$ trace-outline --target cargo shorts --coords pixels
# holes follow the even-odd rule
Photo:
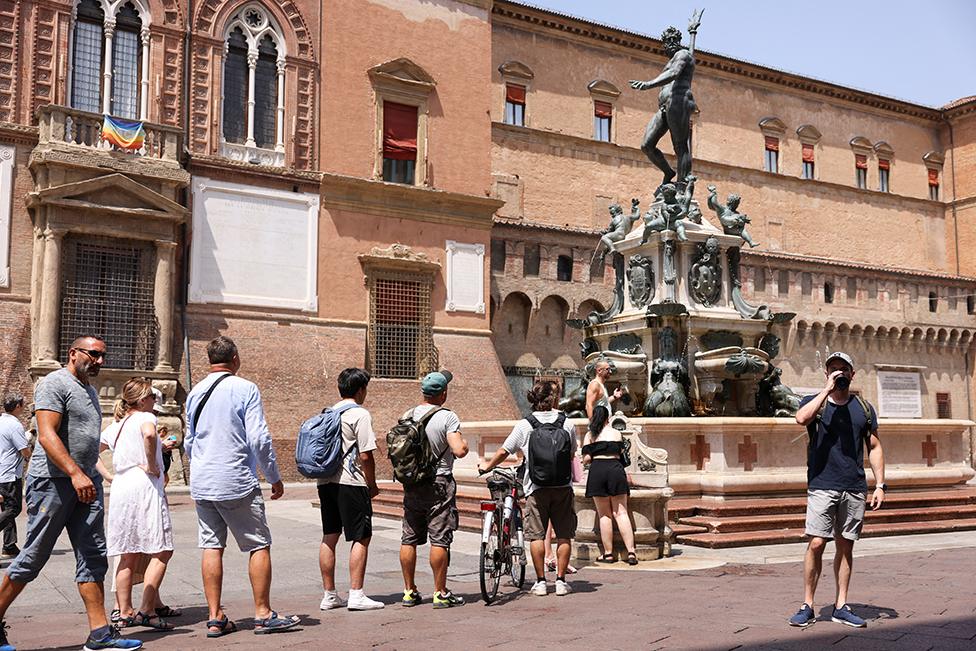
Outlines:
[[[449,549],[453,541],[453,532],[459,528],[459,518],[456,503],[456,483],[453,476],[437,476],[433,482],[404,489],[401,544],[414,546],[426,544],[429,537],[430,545]]]
[[[529,541],[544,540],[549,524],[553,527],[555,538],[563,540],[574,538],[577,525],[577,518],[574,506],[574,495],[572,487],[538,487],[527,497],[524,512],[524,531],[525,539]]]
[[[829,539],[842,537],[855,542],[859,538],[863,525],[866,507],[866,493],[832,490],[810,489],[808,493],[805,534],[809,536]]]
[[[196,500],[196,508],[198,520],[198,547],[202,549],[222,549],[226,547],[228,528],[233,535],[241,552],[249,553],[272,546],[272,541],[270,529],[267,522],[264,503],[260,486],[244,497],[232,500],[213,501],[209,500]]]

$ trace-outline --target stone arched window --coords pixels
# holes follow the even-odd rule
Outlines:
[[[279,166],[284,165],[284,85],[286,48],[282,32],[270,14],[259,4],[253,3],[245,6],[233,15],[225,32],[225,54],[223,74],[221,154],[233,159]]]
[[[150,23],[151,16],[143,0],[78,0],[73,9],[73,26],[71,32],[71,68],[68,76],[70,87],[69,96],[72,108],[130,119],[146,120],[148,107]]]

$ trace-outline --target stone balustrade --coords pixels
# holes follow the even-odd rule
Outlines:
[[[146,134],[143,146],[140,150],[120,150],[102,138],[103,115],[57,105],[47,105],[38,109],[37,114],[39,125],[39,145],[52,144],[67,144],[109,152],[120,152],[141,157],[178,163],[182,144],[182,131],[178,128],[147,122],[142,123]]]

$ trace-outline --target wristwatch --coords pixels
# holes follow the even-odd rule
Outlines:
[[[886,483],[881,483],[876,485],[876,489],[880,489],[885,492],[886,492],[888,487]]]

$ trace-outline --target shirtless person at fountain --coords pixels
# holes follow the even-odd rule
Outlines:
[[[586,394],[586,414],[589,421],[589,430],[594,437],[598,436],[609,419],[612,412],[612,404],[623,397],[623,389],[619,387],[612,394],[608,394],[605,383],[613,372],[612,364],[605,359],[600,359],[595,366],[595,378],[589,382]]]

